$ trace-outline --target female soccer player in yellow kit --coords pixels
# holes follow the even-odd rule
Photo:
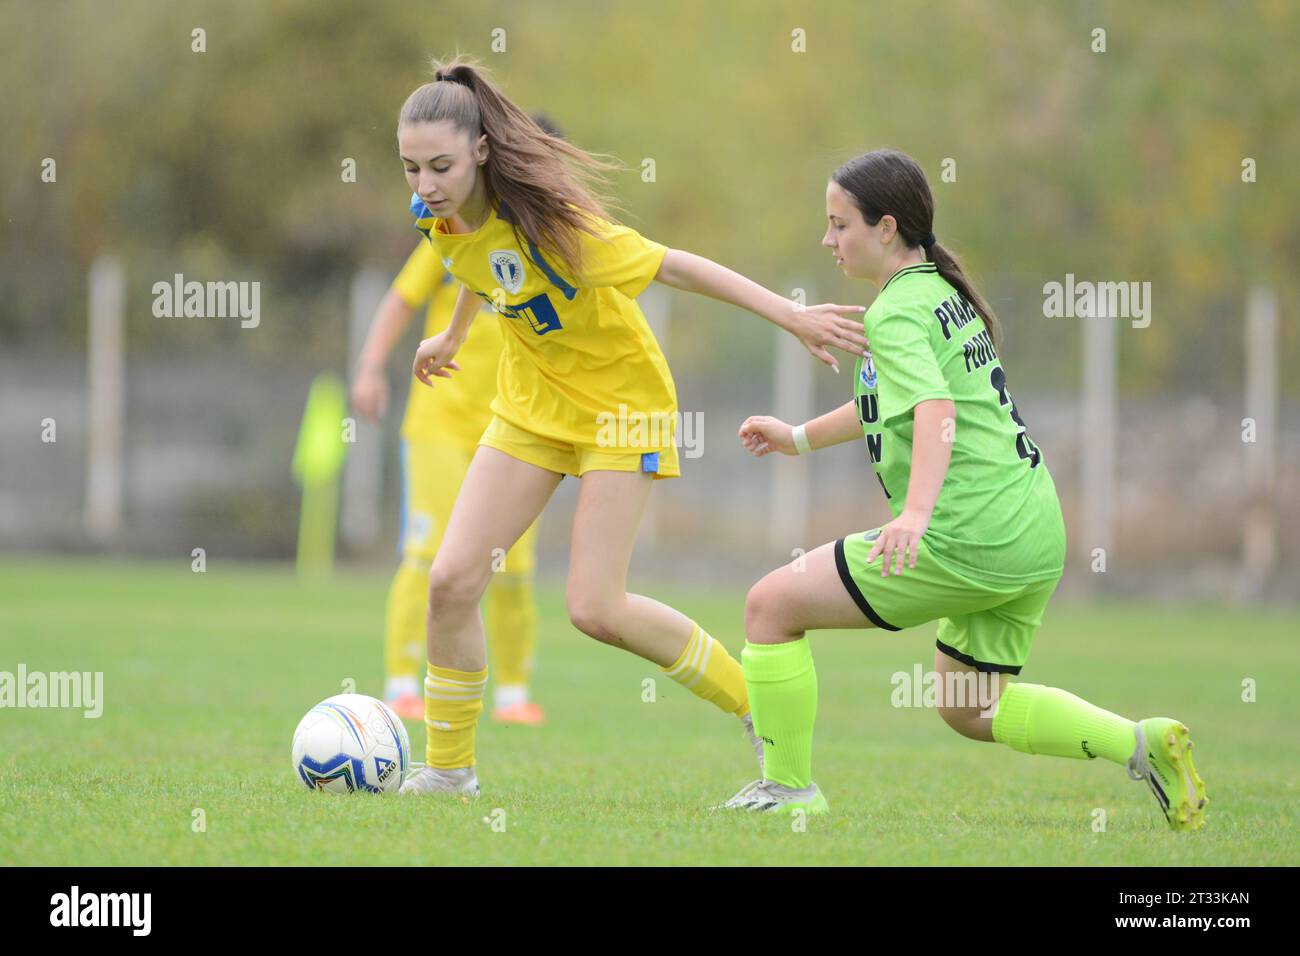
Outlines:
[[[477,442],[491,419],[489,405],[496,392],[496,366],[504,341],[496,321],[476,322],[461,354],[467,370],[445,388],[435,391],[413,382],[401,427],[402,506],[401,563],[388,592],[385,633],[385,698],[401,718],[423,720],[424,706],[420,678],[425,656],[425,618],[429,570]],[[536,557],[536,525],[530,527],[505,557],[485,597],[485,614],[495,678],[493,719],[501,723],[542,724],[546,715],[529,697],[529,680],[533,667],[538,623],[532,583]],[[384,366],[416,310],[429,304],[422,339],[435,335],[449,325],[460,286],[444,268],[432,246],[423,238],[410,256],[375,313],[360,356],[352,388],[352,405],[365,417],[375,422],[387,409],[389,390]],[[564,135],[547,116],[534,113],[532,117],[550,136]]]
[[[420,344],[414,367],[417,378],[450,377],[461,368],[457,357],[482,300],[494,305],[505,339],[491,423],[480,440],[430,573],[426,696],[427,764],[404,783],[403,792],[477,795],[475,729],[487,675],[479,599],[491,576],[493,556],[507,550],[535,520],[566,473],[580,478],[566,596],[570,620],[583,633],[652,661],[693,693],[741,719],[757,752],[740,663],[682,612],[627,590],[626,576],[636,531],[653,479],[679,475],[672,423],[677,412],[675,388],[664,357],[634,299],[654,280],[736,304],[793,333],[816,357],[834,366],[828,345],[859,355],[866,349],[858,307],[822,305],[804,308],[707,259],[655,243],[610,219],[591,187],[607,166],[563,140],[548,136],[473,66],[458,60],[436,67],[436,80],[413,91],[400,111],[398,141],[418,221],[447,269],[465,286],[449,328]]]
[[[488,404],[495,393],[494,366],[503,342],[494,322],[478,322],[465,348],[471,370],[438,392],[417,384],[412,388],[401,428],[402,505],[401,562],[389,590],[385,621],[385,697],[400,718],[423,720],[424,704],[420,679],[423,662],[428,573],[477,441],[490,419]],[[496,681],[494,718],[504,722],[539,723],[545,718],[537,704],[528,699],[528,682],[536,632],[532,577],[535,559],[535,534],[531,527],[506,557],[503,573],[496,575],[485,597]],[[425,240],[410,256],[377,311],[364,348],[352,392],[354,407],[367,418],[376,419],[386,407],[388,386],[383,371],[387,355],[416,309],[428,303],[425,335],[435,334],[449,323],[459,289]]]

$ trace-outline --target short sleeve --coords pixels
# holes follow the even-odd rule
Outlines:
[[[873,363],[878,377],[877,393],[881,410],[882,424],[889,424],[891,420],[910,413],[918,402],[933,399],[951,399],[951,392],[939,366],[929,336],[929,330],[925,319],[903,312],[889,314],[869,326],[868,333]]]
[[[668,247],[645,238],[627,226],[602,221],[598,226],[602,239],[580,230],[582,273],[578,285],[591,288],[613,287],[629,298],[634,298],[646,289],[658,273]]]
[[[442,279],[444,270],[436,250],[430,242],[422,239],[392,283],[392,288],[405,303],[412,308],[419,308],[430,299],[438,283]]]

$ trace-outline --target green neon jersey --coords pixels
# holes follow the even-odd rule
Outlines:
[[[903,511],[910,480],[914,407],[930,399],[950,399],[956,408],[956,422],[946,430],[952,441],[951,461],[924,537],[932,556],[958,573],[977,581],[1030,582],[1061,575],[1066,536],[1056,491],[1040,448],[1030,439],[1020,413],[1009,392],[1005,372],[983,321],[972,305],[938,274],[936,264],[927,262],[903,268],[891,277],[863,318],[871,352],[855,365],[855,401],[872,463],[895,518]]]

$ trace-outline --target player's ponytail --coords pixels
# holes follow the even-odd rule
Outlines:
[[[923,171],[912,158],[897,150],[881,149],[863,154],[843,164],[832,175],[832,180],[848,193],[868,224],[874,227],[886,213],[895,218],[899,234],[909,248],[922,248],[927,259],[936,265],[938,273],[966,299],[982,317],[995,345],[1001,343],[1002,329],[996,314],[966,276],[955,256],[935,240],[933,232],[934,206],[933,196]]]
[[[548,132],[495,87],[478,65],[458,56],[448,61],[433,61],[435,80],[416,89],[406,100],[399,116],[399,125],[448,120],[474,140],[486,133],[489,150],[488,159],[481,169],[489,202],[494,210],[506,203],[518,237],[536,244],[542,252],[557,256],[573,276],[581,276],[581,246],[578,231],[600,235],[590,216],[612,221],[606,210],[617,206],[605,193],[606,173],[623,168],[614,160],[585,151]]]

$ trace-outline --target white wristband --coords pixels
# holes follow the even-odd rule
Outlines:
[[[792,440],[796,449],[799,454],[808,454],[813,450],[806,435],[806,424],[801,424],[794,427],[792,431]]]

